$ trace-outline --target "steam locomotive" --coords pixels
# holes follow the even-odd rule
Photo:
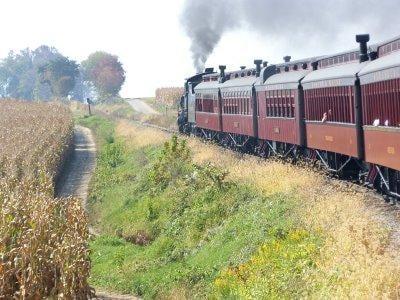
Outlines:
[[[219,66],[219,73],[210,68],[186,80],[185,85],[185,93],[181,99],[178,120],[180,133],[192,134],[240,151],[259,155],[263,157],[278,156],[295,159],[304,158],[321,162],[326,169],[342,178],[355,179],[393,198],[400,199],[400,36],[368,47],[369,35],[357,35],[356,40],[360,48],[336,54],[293,61],[290,56],[285,56],[283,63],[271,65],[258,59],[254,61],[255,68],[241,67],[238,71],[226,72],[226,66]]]

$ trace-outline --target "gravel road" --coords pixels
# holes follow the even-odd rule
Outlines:
[[[161,114],[155,110],[141,99],[131,99],[126,101],[131,105],[134,110],[140,113],[147,114],[157,114],[155,115]]]

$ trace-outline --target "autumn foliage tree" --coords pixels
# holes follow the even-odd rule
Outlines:
[[[98,51],[90,55],[86,60],[82,62],[82,67],[84,74],[85,80],[89,81],[95,88],[99,96],[100,100],[104,101],[110,98],[114,97],[118,95],[125,80],[125,71],[118,57],[102,51]]]

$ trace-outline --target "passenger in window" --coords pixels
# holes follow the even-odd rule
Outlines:
[[[329,115],[325,112],[324,112],[321,122],[323,123],[327,122],[328,116]]]
[[[377,127],[378,126],[380,125],[380,119],[375,119],[373,122],[373,126]]]
[[[384,124],[387,128],[389,125],[389,120],[386,120]]]
[[[330,109],[329,108],[328,113],[326,111],[323,115],[323,117],[321,121],[322,122],[324,123],[328,121],[328,119],[331,119],[332,114],[332,110]]]

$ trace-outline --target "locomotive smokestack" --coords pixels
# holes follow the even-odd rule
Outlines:
[[[363,34],[361,35],[356,35],[356,40],[360,45],[360,63],[367,61],[368,61],[368,52],[367,43],[368,43],[370,39],[370,35],[368,34]]]
[[[220,72],[220,82],[223,83],[224,83],[226,78],[225,79],[225,74],[226,66],[222,65],[219,66]]]
[[[287,63],[291,61],[291,56],[286,56],[283,58],[285,63]]]
[[[260,77],[261,71],[262,60],[254,60],[254,64],[256,65],[256,77]]]

